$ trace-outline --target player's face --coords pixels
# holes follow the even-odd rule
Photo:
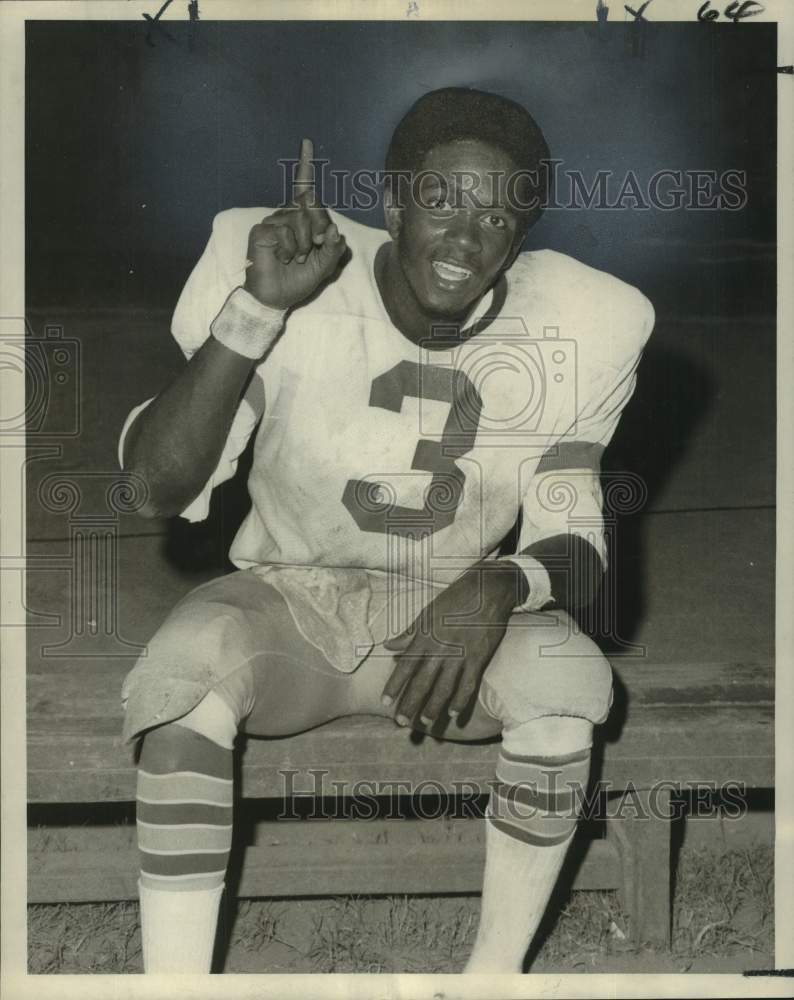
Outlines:
[[[436,146],[426,157],[420,177],[403,194],[403,207],[391,219],[390,230],[395,242],[406,293],[412,294],[423,313],[449,318],[462,317],[471,305],[494,284],[499,275],[512,261],[525,232],[525,224],[518,207],[510,204],[510,179],[516,169],[511,159],[503,152],[483,143],[467,140]]]

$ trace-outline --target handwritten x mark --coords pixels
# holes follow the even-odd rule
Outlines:
[[[625,10],[635,18],[635,21],[644,21],[645,19],[643,15],[645,11],[652,1],[653,0],[647,0],[642,5],[638,12],[628,5],[624,5]]]
[[[160,18],[165,11],[171,4],[174,0],[165,0],[162,6],[153,18],[148,14],[144,13],[143,16],[150,26],[154,26],[167,38],[172,42],[176,44],[176,38],[169,32],[165,28],[160,22]],[[154,43],[152,40],[150,33],[147,33],[146,42],[153,47]]]

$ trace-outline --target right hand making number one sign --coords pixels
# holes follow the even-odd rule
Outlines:
[[[252,228],[249,235],[247,274],[244,288],[263,304],[276,309],[288,309],[306,299],[324,282],[334,274],[346,249],[346,242],[326,210],[318,201],[314,187],[313,144],[310,139],[303,139],[290,203],[274,212]]]

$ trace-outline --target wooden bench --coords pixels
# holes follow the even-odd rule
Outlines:
[[[748,386],[774,385],[767,357],[774,342],[774,319],[756,330],[753,350],[746,350],[746,322],[733,330],[720,323],[719,344],[730,334],[731,353],[716,350],[712,325],[660,319],[643,363],[638,388],[606,456],[613,469],[633,469],[649,484],[649,515],[623,517],[614,576],[620,606],[610,614],[632,640],[646,645],[650,659],[615,659],[618,699],[594,760],[594,776],[619,791],[632,784],[648,806],[654,782],[744,782],[749,788],[773,786],[772,666],[775,528],[774,503],[774,407],[761,408],[758,425],[737,419]],[[29,611],[29,796],[35,812],[29,840],[29,900],[34,901],[133,899],[136,894],[134,828],[91,825],[59,830],[60,809],[73,802],[69,822],[90,824],[99,803],[131,803],[136,777],[129,752],[120,746],[120,681],[167,612],[205,573],[216,576],[247,505],[244,486],[251,454],[241,460],[237,481],[216,489],[213,515],[201,524],[142,522],[112,498],[118,432],[132,405],[167,383],[184,362],[165,332],[168,315],[91,312],[71,317],[65,333],[80,337],[82,385],[80,435],[52,440],[31,437],[27,453],[27,607]],[[241,895],[478,891],[483,860],[483,823],[475,819],[265,821],[250,833],[241,868],[236,847],[236,891]],[[355,717],[285,741],[249,741],[242,756],[240,789],[247,800],[283,794],[279,770],[292,769],[295,789],[312,787],[311,769],[324,768],[347,788],[358,779],[488,783],[497,747],[412,741],[408,733],[380,720]],[[637,938],[666,942],[670,931],[670,823],[660,818],[641,822],[628,807],[623,818],[608,821],[605,839],[578,838],[565,872],[575,888],[620,888]],[[69,427],[72,416],[51,410],[54,427]],[[32,318],[39,335],[54,317],[43,312]],[[722,475],[739,464],[746,476]],[[682,389],[670,407],[670,384]]]
[[[607,837],[576,845],[567,874],[574,889],[619,889],[635,940],[667,945],[670,939],[671,902],[671,791],[709,783],[739,782],[752,789],[773,786],[773,674],[769,663],[655,664],[636,659],[616,660],[616,706],[595,752],[593,776],[618,795],[610,801],[623,803],[622,814],[606,820]],[[483,819],[440,816],[436,818],[297,820],[284,818],[260,822],[238,865],[233,888],[239,896],[290,896],[335,894],[476,892],[480,888],[484,855]],[[338,721],[302,735],[274,740],[248,739],[242,749],[239,786],[242,797],[278,799],[292,813],[287,793],[326,793],[337,797],[355,791],[358,782],[401,782],[426,791],[487,791],[497,750],[496,743],[461,744],[416,737],[385,720],[362,716]],[[62,661],[41,659],[29,665],[28,790],[31,805],[84,803],[87,822],[91,804],[134,800],[135,772],[131,752],[120,744],[119,686],[129,664],[125,660],[83,661],[64,670]],[[57,849],[51,837],[31,835],[29,847],[29,902],[136,899],[137,860],[133,825],[111,828],[82,827]]]

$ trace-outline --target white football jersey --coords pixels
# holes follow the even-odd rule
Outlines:
[[[440,584],[448,583],[474,562],[492,555],[523,513],[519,549],[562,532],[581,533],[605,556],[598,471],[600,457],[633,390],[639,357],[653,326],[653,307],[637,289],[566,256],[549,250],[523,253],[474,309],[467,325],[477,327],[474,335],[455,348],[416,346],[391,323],[378,291],[373,268],[376,251],[389,234],[331,213],[352,252],[346,266],[310,301],[291,310],[279,339],[258,365],[241,402],[215,473],[182,515],[193,522],[207,517],[212,489],[234,475],[238,457],[255,431],[254,454],[248,485],[252,505],[231,546],[230,559],[239,568],[272,566],[357,567]],[[244,282],[248,233],[268,212],[265,208],[225,210],[215,218],[209,243],[184,287],[173,317],[172,332],[188,360],[203,343],[228,294]],[[146,402],[129,414],[125,429]]]

